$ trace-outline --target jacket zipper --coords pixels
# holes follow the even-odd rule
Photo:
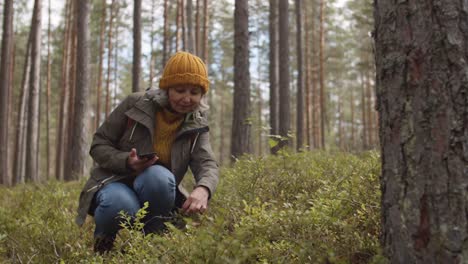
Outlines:
[[[103,180],[98,184],[92,187],[85,192],[89,192],[97,188],[98,189],[99,189],[107,182],[116,177],[114,176],[116,175],[112,175],[112,176]]]
[[[130,143],[133,137],[134,132],[138,124],[139,123],[135,121],[135,125],[134,125],[132,130],[131,133],[130,138],[129,136],[129,141]]]
[[[200,134],[201,133],[197,133],[193,143],[191,149],[190,153],[192,154],[196,144]]]

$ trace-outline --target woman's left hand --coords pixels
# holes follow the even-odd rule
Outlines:
[[[209,193],[206,187],[200,186],[194,189],[185,202],[182,207],[182,212],[186,214],[199,213],[204,213],[207,209]]]

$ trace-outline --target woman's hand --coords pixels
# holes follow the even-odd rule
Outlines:
[[[128,158],[127,159],[127,167],[138,173],[142,172],[142,171],[151,166],[158,160],[158,159],[157,155],[150,159],[144,158],[140,159],[137,154],[136,149],[132,148]]]
[[[203,213],[206,211],[208,203],[209,193],[208,189],[206,187],[200,186],[194,189],[185,202],[182,207],[182,212],[186,214],[199,213]]]

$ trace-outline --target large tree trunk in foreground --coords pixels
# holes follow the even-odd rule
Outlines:
[[[278,135],[279,132],[278,129],[279,114],[278,109],[279,108],[278,99],[279,88],[278,87],[278,0],[269,0],[269,39],[270,37],[269,46],[269,84],[270,88],[269,92],[270,96],[269,104],[270,112],[270,135]],[[271,152],[274,152],[273,148]]]
[[[467,77],[468,63],[468,21],[466,17],[466,4],[454,0],[414,1],[399,2],[383,0],[375,0],[375,27],[378,107],[380,115],[380,137],[382,149],[382,201],[383,233],[382,240],[385,254],[392,263],[468,263],[468,176],[468,81]]]
[[[283,139],[279,145],[280,148],[286,145],[290,145],[291,141],[289,137],[291,119],[290,114],[290,101],[289,82],[290,78],[289,73],[289,29],[288,0],[279,0],[279,133]]]

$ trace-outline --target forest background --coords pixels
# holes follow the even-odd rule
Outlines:
[[[80,11],[71,4],[83,1],[36,1],[14,0],[10,27],[2,27],[3,40],[10,39],[9,63],[3,66],[2,73],[10,73],[3,99],[8,118],[2,120],[2,154],[2,185],[17,187],[3,189],[0,226],[1,257],[15,261],[57,262],[61,260],[74,261],[84,257],[100,258],[90,255],[92,224],[88,223],[83,231],[60,232],[71,225],[80,188],[92,163],[87,153],[91,137],[96,128],[122,99],[131,92],[157,86],[165,60],[177,50],[189,50],[200,56],[208,65],[211,86],[209,94],[211,142],[217,159],[222,167],[222,182],[209,214],[189,222],[186,232],[172,231],[172,235],[154,239],[146,247],[129,249],[128,245],[146,244],[149,238],[140,236],[128,225],[119,245],[127,251],[124,261],[115,255],[112,262],[143,261],[155,256],[165,263],[182,260],[197,246],[202,247],[202,255],[193,257],[192,262],[248,262],[281,260],[300,263],[320,261],[345,262],[379,261],[379,157],[375,152],[364,152],[378,148],[378,120],[375,108],[375,67],[371,33],[373,26],[372,4],[370,0],[328,1],[322,0],[300,1],[229,1],[89,0],[89,27],[80,26]],[[80,32],[84,28],[88,29],[87,56],[81,56]],[[88,71],[85,83],[79,77],[84,68]],[[5,1],[0,5],[1,15],[6,16]],[[318,237],[322,240],[312,247],[309,243]],[[172,246],[167,248],[149,247],[155,244]],[[38,203],[48,204],[44,213]],[[278,151],[284,144],[290,149]]]

